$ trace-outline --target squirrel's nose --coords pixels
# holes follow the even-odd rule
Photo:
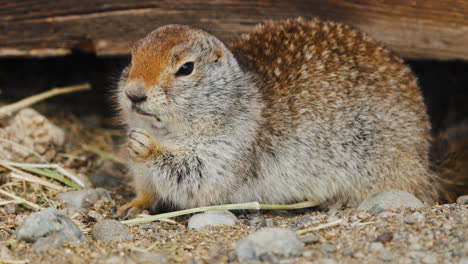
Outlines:
[[[132,84],[127,87],[125,92],[128,98],[134,103],[139,103],[145,101],[147,98],[147,96],[144,89],[141,85],[136,84]]]

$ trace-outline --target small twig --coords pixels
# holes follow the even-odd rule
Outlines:
[[[23,264],[30,263],[30,261],[28,260],[12,260],[4,259],[0,259],[0,264]]]
[[[0,107],[0,118],[3,118],[12,114],[15,112],[27,107],[38,102],[46,99],[51,97],[63,94],[92,89],[89,83],[82,84],[60,88],[54,88],[48,91],[35,95],[26,98],[19,101],[15,103]]]
[[[82,187],[85,187],[84,183],[78,178],[74,175],[61,167],[60,165],[56,164],[44,164],[24,163],[20,163],[12,162],[4,160],[0,160],[0,164],[4,165],[3,164],[16,167],[25,168],[49,169],[54,169],[76,183],[77,184]]]
[[[1,194],[9,198],[17,200],[21,200],[24,201],[24,205],[25,205],[30,208],[36,211],[37,211],[43,208],[42,207],[36,204],[26,200],[22,198],[10,193],[3,190],[0,190],[0,194]]]
[[[344,220],[340,219],[331,223],[321,224],[317,226],[309,228],[304,229],[297,231],[296,232],[297,235],[301,235],[306,233],[315,231],[331,227],[340,225],[343,221]]]
[[[184,210],[177,211],[144,217],[128,220],[122,221],[123,224],[133,225],[136,224],[147,223],[163,219],[165,219],[183,215],[207,211],[228,210],[258,210],[262,209],[271,210],[279,210],[298,209],[316,206],[319,204],[315,202],[309,201],[305,202],[287,205],[260,204],[257,202],[244,203],[234,204],[230,204],[214,206],[193,208]]]
[[[32,183],[36,183],[54,190],[59,191],[65,191],[66,189],[60,186],[49,182],[42,179],[29,174],[24,173],[20,174],[19,173],[11,172],[10,175],[11,178],[17,179],[30,182]]]
[[[95,154],[99,156],[99,157],[103,159],[107,159],[117,163],[124,164],[125,166],[126,162],[125,161],[114,155],[108,152],[102,150],[96,147],[83,144],[82,146],[84,150]]]
[[[0,166],[2,166],[13,172],[9,175],[13,178],[19,179],[25,181],[27,181],[40,184],[49,188],[54,189],[58,191],[62,191],[66,189],[58,185],[51,183],[40,178],[20,170],[13,167],[1,160],[0,161]]]
[[[2,206],[12,203],[18,204],[22,204],[26,202],[24,200],[20,200],[16,199],[14,200],[0,200],[0,206]]]

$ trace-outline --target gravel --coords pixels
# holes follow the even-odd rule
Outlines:
[[[80,244],[87,241],[86,236],[81,231],[73,222],[73,221],[55,208],[48,208],[41,211],[33,213],[27,217],[17,229],[16,234],[16,239],[21,241],[22,240],[29,242],[36,242],[33,249],[40,251],[52,248],[58,248],[62,246],[63,242],[67,242],[71,243]]]
[[[110,199],[110,195],[107,190],[100,188],[95,189],[86,189],[75,191],[66,192],[58,194],[56,198],[64,203],[65,207],[76,208],[88,208],[92,206],[96,202],[101,199]]]
[[[463,195],[465,196],[459,196],[461,197],[457,198],[456,202],[459,204],[466,205],[468,205],[468,195]]]
[[[299,240],[296,234],[292,231],[287,229],[273,228],[267,228],[257,232],[253,233],[238,242],[236,246],[236,252],[238,259],[241,263],[249,261],[259,260],[262,261],[271,261],[271,258],[284,258],[301,256],[304,251],[303,243]]]
[[[365,200],[359,205],[358,210],[367,211],[373,214],[379,214],[385,210],[403,208],[419,208],[423,207],[423,203],[413,195],[403,191],[391,189],[378,192],[374,194]]]
[[[105,241],[118,240],[128,240],[133,239],[133,235],[129,231],[126,226],[118,221],[112,220],[103,220],[96,223],[93,228],[92,233],[95,240]]]
[[[231,226],[236,224],[237,218],[234,214],[226,210],[221,211],[209,211],[202,213],[193,215],[188,222],[188,227],[192,229],[196,229],[201,228],[207,226],[213,226],[226,225]]]

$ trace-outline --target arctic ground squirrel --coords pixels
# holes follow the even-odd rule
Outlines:
[[[428,203],[436,202],[442,189],[436,172],[430,169],[429,157],[430,141],[430,124],[421,92],[414,75],[401,59],[366,34],[342,24],[317,20],[292,19],[258,25],[253,32],[243,35],[229,46],[205,31],[182,25],[169,25],[158,28],[136,43],[133,48],[131,64],[123,71],[117,90],[117,99],[123,122],[128,126],[128,149],[131,160],[130,165],[135,182],[136,198],[120,208],[119,214],[134,215],[144,209],[153,208],[161,204],[179,209],[220,204],[256,201],[260,203],[283,204],[312,200],[324,205],[340,204],[354,206],[373,193],[386,189],[400,189],[408,192]]]

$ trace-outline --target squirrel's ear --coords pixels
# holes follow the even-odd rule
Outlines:
[[[216,62],[225,55],[224,54],[224,53],[220,46],[216,43],[214,43],[213,54],[213,59],[214,57],[213,61]]]

